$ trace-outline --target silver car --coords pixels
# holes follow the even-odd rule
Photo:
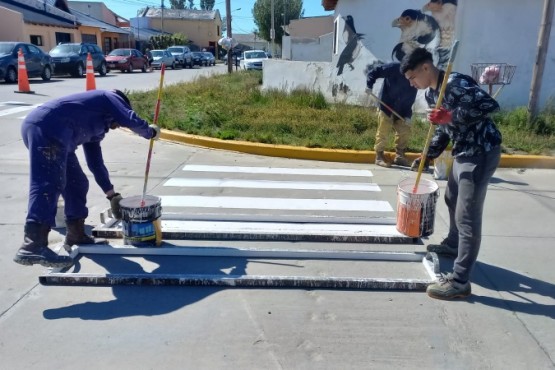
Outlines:
[[[169,51],[157,49],[158,50],[151,50],[153,60],[151,64],[151,68],[161,69],[162,64],[166,64],[166,68],[170,68],[175,69],[176,67],[176,62],[174,57]]]

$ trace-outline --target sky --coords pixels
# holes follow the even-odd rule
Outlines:
[[[252,9],[256,0],[231,0],[232,20],[232,29],[234,33],[250,33],[256,28],[252,14]],[[117,14],[127,19],[136,17],[137,11],[148,6],[160,7],[162,1],[148,0],[101,0],[108,8]],[[326,15],[333,14],[333,12],[327,12],[324,10],[320,0],[303,0],[304,17]],[[225,16],[225,0],[216,0],[214,8],[219,10],[222,17]],[[169,0],[164,0],[164,5],[168,8],[170,4]],[[279,24],[279,17],[281,16],[276,15],[276,24]],[[200,1],[195,1],[195,5],[199,8]]]

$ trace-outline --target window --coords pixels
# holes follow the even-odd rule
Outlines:
[[[34,46],[28,45],[28,49],[31,54],[41,55],[42,53],[40,49]]]
[[[95,34],[82,34],[82,42],[85,43],[97,44],[97,38]]]
[[[30,43],[39,46],[43,46],[43,43],[42,36],[38,35],[30,35]]]
[[[63,43],[70,43],[71,41],[71,34],[67,33],[57,32],[55,34],[56,44]]]

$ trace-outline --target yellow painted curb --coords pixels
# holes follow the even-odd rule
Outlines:
[[[346,150],[300,147],[284,145],[277,145],[257,143],[242,141],[225,140],[193,135],[162,129],[161,134],[162,139],[175,142],[210,148],[234,151],[245,153],[275,157],[279,157],[336,162],[359,163],[374,163],[375,159],[375,151],[370,151]],[[526,155],[507,155],[502,155],[499,167],[512,168],[542,168],[555,169],[555,157]],[[420,155],[419,153],[407,153],[406,157],[412,161]]]

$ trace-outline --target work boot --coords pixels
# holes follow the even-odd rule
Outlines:
[[[392,165],[385,160],[385,156],[383,151],[377,151],[376,154],[375,164],[379,166],[388,168]]]
[[[68,256],[59,255],[48,248],[48,235],[50,231],[50,227],[44,224],[32,223],[26,223],[24,230],[24,241],[14,258],[14,262],[24,265],[29,265],[39,264],[46,267],[53,267],[57,268],[70,267],[73,263],[73,259]]]
[[[431,244],[427,245],[427,248],[426,248],[428,252],[434,252],[439,255],[456,258],[458,255],[458,248],[456,247],[452,247],[447,243],[447,239],[445,239],[439,244]]]
[[[64,241],[64,247],[67,250],[72,248],[70,247],[74,245],[87,244],[107,244],[107,240],[103,239],[95,239],[94,237],[90,236],[85,233],[85,219],[77,219],[73,220],[66,220],[66,237]]]
[[[448,300],[458,298],[465,298],[471,295],[471,285],[468,281],[464,283],[458,281],[453,278],[452,274],[448,274],[443,276],[436,282],[428,286],[426,291],[428,296],[432,298],[439,299]]]
[[[398,150],[396,151],[396,155],[393,162],[396,165],[406,167],[410,167],[411,165],[411,163],[406,159],[404,151]]]

